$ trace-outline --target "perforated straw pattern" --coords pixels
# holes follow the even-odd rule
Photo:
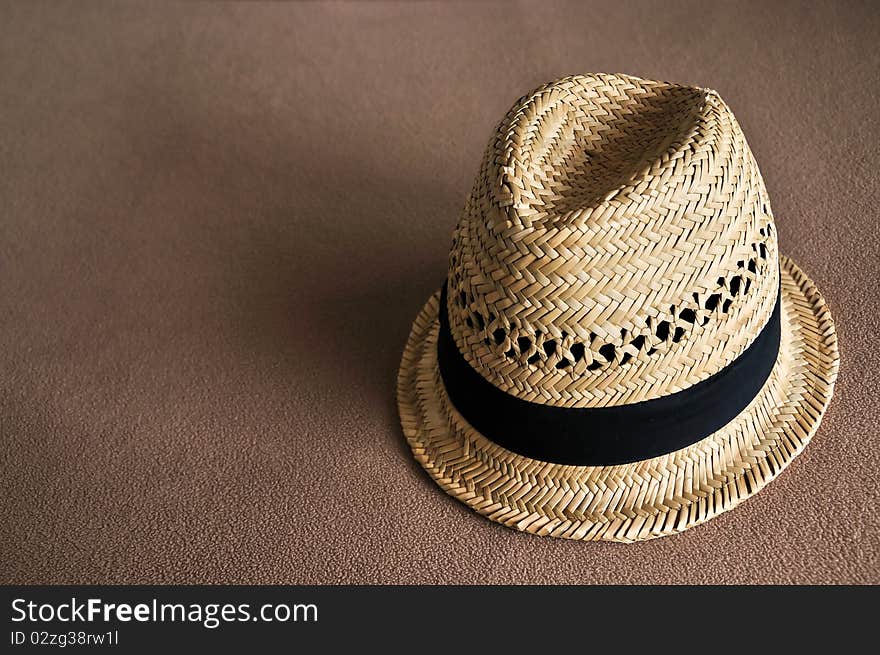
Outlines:
[[[740,128],[728,107],[714,91],[613,75],[568,77],[543,87],[518,101],[496,130],[455,233],[449,264],[449,314],[452,333],[466,360],[488,380],[510,394],[533,402],[576,407],[619,405],[669,395],[712,376],[742,354],[769,318],[778,288],[778,254],[773,220],[763,181]]]

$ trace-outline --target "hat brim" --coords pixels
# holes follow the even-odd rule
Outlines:
[[[835,327],[825,302],[812,282],[789,258],[781,257],[781,344],[774,370],[753,402],[725,427],[691,446],[659,457],[626,464],[605,466],[572,466],[537,461],[498,446],[473,429],[449,402],[437,365],[439,291],[431,297],[416,318],[403,355],[397,382],[398,405],[403,431],[417,460],[446,492],[495,522],[529,533],[582,540],[639,541],[682,532],[738,505],[774,479],[803,449],[817,429],[832,396],[839,360]]]

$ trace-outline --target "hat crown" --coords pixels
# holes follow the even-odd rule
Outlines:
[[[776,235],[766,190],[750,149],[731,111],[714,91],[618,75],[591,75],[562,78],[520,99],[497,127],[455,232],[449,263],[447,306],[450,330],[467,363],[497,387],[524,400],[559,406],[588,407],[620,405],[661,397],[687,388],[722,370],[748,347],[768,321],[776,301],[779,281]]]

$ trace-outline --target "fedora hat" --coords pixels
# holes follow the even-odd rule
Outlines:
[[[562,78],[518,100],[495,130],[453,236],[446,281],[416,316],[401,362],[396,390],[402,427],[416,459],[445,491],[494,521],[530,533],[583,540],[637,541],[673,534],[702,523],[758,492],[799,454],[815,432],[832,395],[839,363],[835,328],[825,302],[809,278],[778,250],[776,229],[763,179],[735,117],[716,91],[619,75],[598,74]]]

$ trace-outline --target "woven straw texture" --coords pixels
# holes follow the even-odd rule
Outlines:
[[[497,127],[454,235],[448,274],[450,329],[464,357],[482,376],[511,395],[533,402],[569,407],[625,405],[678,392],[717,373],[747,349],[769,319],[779,288],[782,294],[782,342],[774,371],[753,403],[722,430],[685,449],[650,460],[617,466],[581,467],[543,463],[506,451],[475,432],[449,403],[436,365],[438,295],[428,301],[415,323],[403,357],[398,382],[398,402],[404,432],[418,460],[445,490],[495,521],[532,533],[588,540],[636,541],[678,532],[711,518],[757,492],[800,452],[818,426],[833,391],[839,361],[833,323],[818,290],[792,262],[779,255],[769,202],[758,168],[732,112],[714,91],[613,75],[565,77],[520,99]]]
[[[745,350],[772,313],[778,286],[776,237],[764,184],[735,117],[715,92],[618,75],[568,77],[541,88],[517,102],[496,130],[453,239],[449,271],[449,316],[454,339],[469,363],[495,385],[515,396],[535,402],[578,407],[627,404],[677,392],[720,371]]]

